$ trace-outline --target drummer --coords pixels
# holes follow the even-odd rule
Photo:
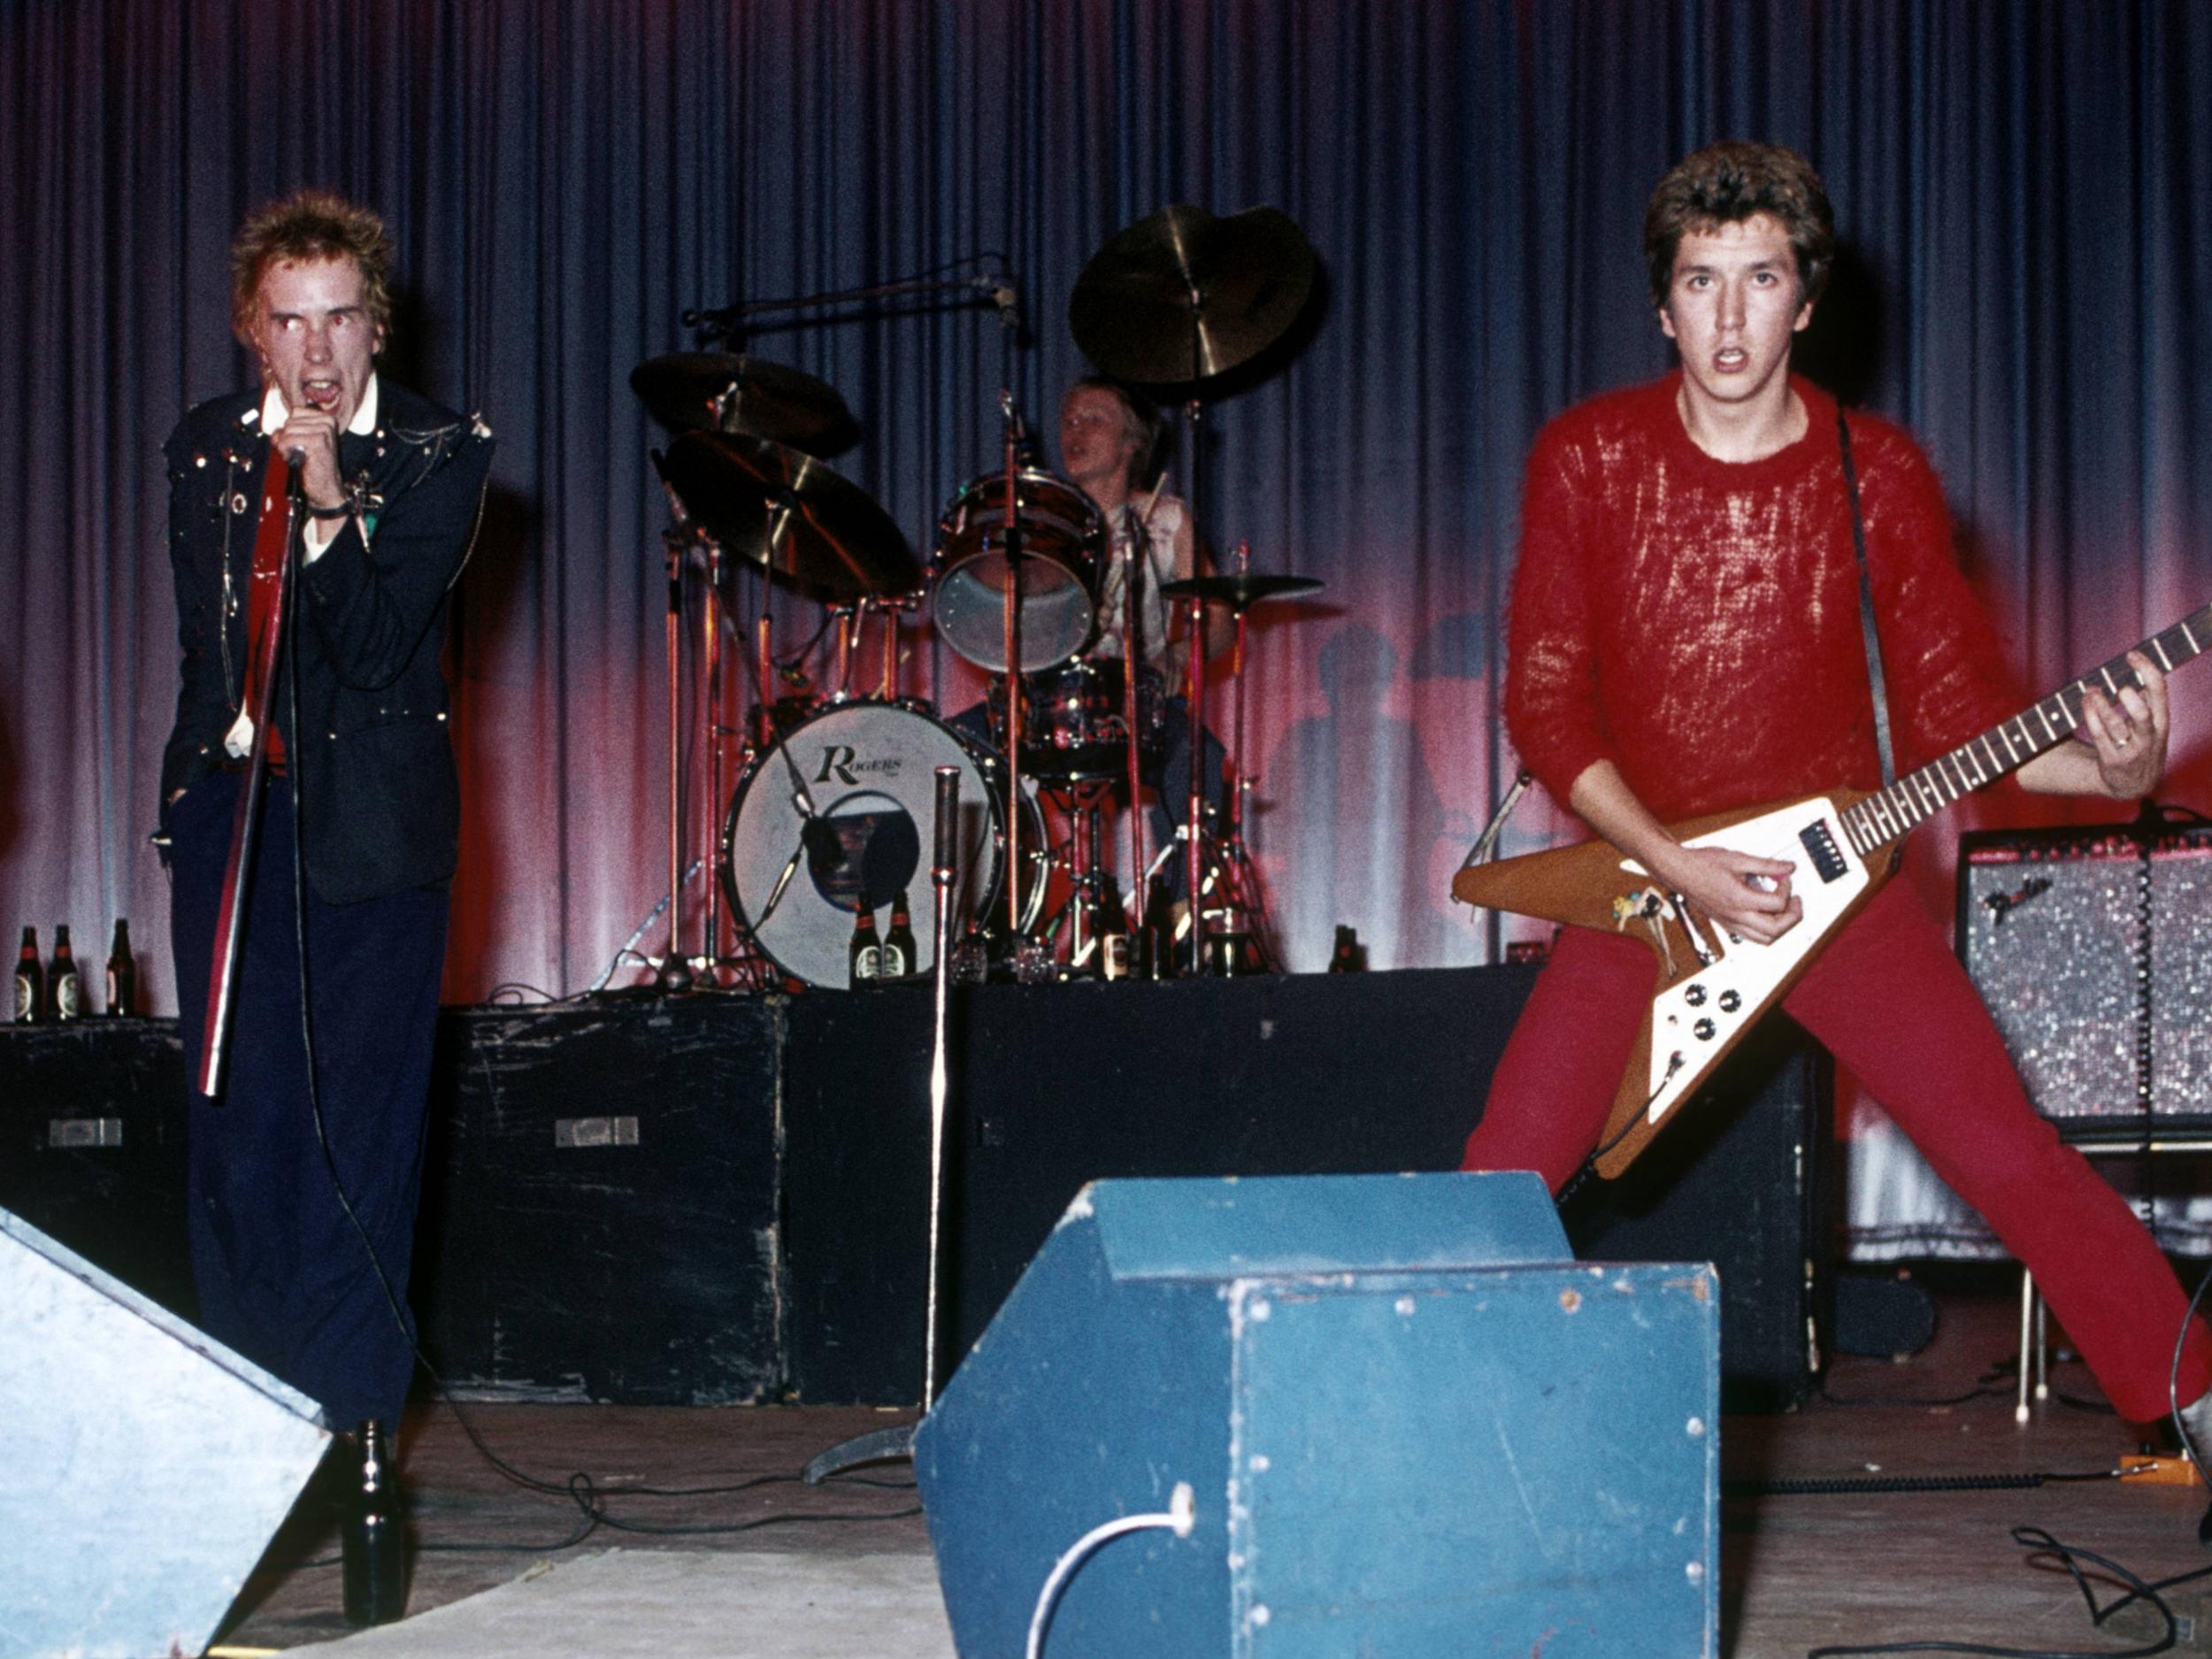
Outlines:
[[[1064,474],[1087,494],[1110,529],[1110,550],[1100,592],[1096,630],[1081,660],[1119,660],[1123,656],[1124,615],[1133,549],[1144,549],[1140,578],[1139,655],[1147,671],[1170,687],[1185,683],[1184,616],[1161,597],[1162,583],[1206,572],[1184,501],[1163,489],[1158,480],[1163,423],[1158,410],[1141,395],[1110,378],[1094,375],[1075,381],[1063,399],[1059,428]],[[1147,808],[1150,849],[1155,856],[1189,816],[1188,702],[1180,692],[1164,703],[1164,741],[1141,749],[1141,780],[1154,796]],[[1204,799],[1217,810],[1223,801],[1224,749],[1210,729],[1204,733],[1202,780]],[[991,741],[983,703],[952,717],[951,724],[981,741]],[[1233,626],[1217,611],[1208,617],[1209,661],[1229,643]],[[1171,893],[1179,898],[1184,884],[1182,860],[1166,864]]]
[[[1160,475],[1162,419],[1158,410],[1144,396],[1109,377],[1092,375],[1075,381],[1062,401],[1059,430],[1064,474],[1090,497],[1110,528],[1110,553],[1100,595],[1098,630],[1087,657],[1120,659],[1123,655],[1125,611],[1133,555],[1141,549],[1136,634],[1140,661],[1173,687],[1186,684],[1185,615],[1161,597],[1163,583],[1206,572],[1185,502],[1163,489]],[[1166,701],[1164,744],[1144,757],[1142,780],[1156,795],[1148,813],[1153,851],[1166,844],[1176,823],[1187,821],[1190,792],[1187,701],[1179,691]],[[1204,800],[1217,810],[1222,803],[1224,749],[1210,730],[1204,731],[1201,775]],[[1210,660],[1229,644],[1232,626],[1224,611],[1209,611],[1206,644]],[[1176,890],[1179,895],[1181,863],[1177,861]]]

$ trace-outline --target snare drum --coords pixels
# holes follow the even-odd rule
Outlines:
[[[1107,544],[1105,524],[1095,505],[1078,487],[1049,473],[1032,469],[1016,474],[1015,502],[1023,540],[1018,601],[1019,652],[1025,672],[1049,667],[1070,659],[1089,641],[1095,624],[1097,585]],[[964,486],[941,518],[933,565],[935,626],[953,650],[971,664],[992,672],[1005,672],[1006,477],[998,472]]]
[[[862,901],[882,911],[905,890],[916,937],[918,973],[933,971],[935,960],[935,891],[929,875],[935,767],[959,768],[959,869],[951,896],[956,937],[969,918],[986,916],[1002,891],[1004,856],[1003,809],[995,787],[985,775],[987,752],[924,712],[896,704],[857,701],[830,707],[807,719],[749,763],[732,799],[721,837],[721,879],[733,914],[772,961],[787,974],[820,987],[843,987],[849,983],[850,941]],[[1033,869],[1025,903],[1033,913],[1044,892],[1033,871],[1043,846],[1041,818],[1033,801],[1024,800],[1024,864]],[[811,827],[799,801],[804,795],[820,827]]]
[[[1025,773],[1058,783],[1125,778],[1129,765],[1122,660],[1110,657],[1077,659],[1037,674],[1024,676],[1025,693],[1022,764]],[[1160,672],[1147,666],[1139,670],[1137,687],[1138,746],[1141,767],[1148,774],[1159,766],[1165,739],[1164,689]],[[1003,753],[1006,737],[1003,680],[994,680],[988,690],[992,737]]]

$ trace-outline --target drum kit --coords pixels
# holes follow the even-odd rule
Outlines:
[[[1223,790],[1201,787],[1206,650],[1188,649],[1189,779],[1188,808],[1168,845],[1147,859],[1140,780],[1159,774],[1169,719],[1167,690],[1131,629],[1139,605],[1110,603],[1147,563],[1110,526],[1085,490],[1030,461],[1010,392],[1001,395],[1001,465],[957,489],[941,517],[926,567],[885,510],[825,459],[857,438],[857,425],[833,387],[791,366],[741,353],[696,351],[655,357],[633,372],[631,388],[673,440],[653,457],[667,495],[670,892],[667,950],[655,963],[663,989],[848,986],[876,912],[910,901],[913,940],[902,975],[929,976],[942,936],[954,979],[1053,979],[1262,971],[1272,965],[1263,896],[1243,838],[1247,619],[1255,605],[1318,589],[1316,580],[1253,572],[1240,547],[1233,570],[1160,584],[1199,642],[1210,606],[1233,617],[1235,709]],[[1207,396],[1286,334],[1306,304],[1317,262],[1296,225],[1271,208],[1221,218],[1176,206],[1121,231],[1085,267],[1068,309],[1076,342],[1100,369],[1123,381],[1172,389],[1187,400],[1192,517],[1202,499],[1198,426]],[[904,689],[901,625],[924,609],[946,648],[993,679],[982,710],[949,719]],[[703,756],[709,800],[728,803],[694,942],[686,944],[684,780]],[[829,660],[812,679],[779,655],[770,597],[778,589],[821,607]],[[933,886],[923,838],[940,772],[957,776],[958,880]],[[1107,869],[1102,814],[1118,796],[1127,808],[1129,901]],[[696,620],[695,714],[685,718],[684,645]],[[749,640],[744,672],[725,676],[724,631]],[[877,672],[863,675],[872,634]]]

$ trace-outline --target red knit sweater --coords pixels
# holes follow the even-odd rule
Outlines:
[[[1717,461],[1689,440],[1676,409],[1678,375],[1586,401],[1555,419],[1540,435],[1528,462],[1519,562],[1513,589],[1505,716],[1522,760],[1563,805],[1575,779],[1595,760],[1609,758],[1640,800],[1663,821],[1844,787],[1872,788],[1880,783],[1850,524],[1832,398],[1805,380],[1792,380],[1810,417],[1801,440],[1755,463]],[[1907,772],[2018,710],[1990,627],[1954,561],[1950,520],[1938,480],[1911,439],[1890,422],[1855,411],[1850,417],[1898,766]]]

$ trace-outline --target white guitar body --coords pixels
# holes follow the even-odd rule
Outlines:
[[[1822,795],[1689,840],[1689,847],[1717,847],[1795,864],[1790,888],[1803,904],[1803,918],[1771,944],[1760,944],[1702,922],[1697,938],[1717,959],[1709,964],[1673,962],[1678,978],[1653,998],[1643,1118],[1654,1128],[1706,1079],[1715,1059],[1778,1001],[1875,881],[1849,844],[1836,802]],[[1826,871],[1816,869],[1805,846],[1809,836],[1835,856]],[[1634,879],[1647,874],[1635,860],[1620,860],[1618,867]],[[1624,931],[1641,931],[1647,924],[1637,918],[1624,922]],[[1678,943],[1663,942],[1662,956],[1682,949]]]

